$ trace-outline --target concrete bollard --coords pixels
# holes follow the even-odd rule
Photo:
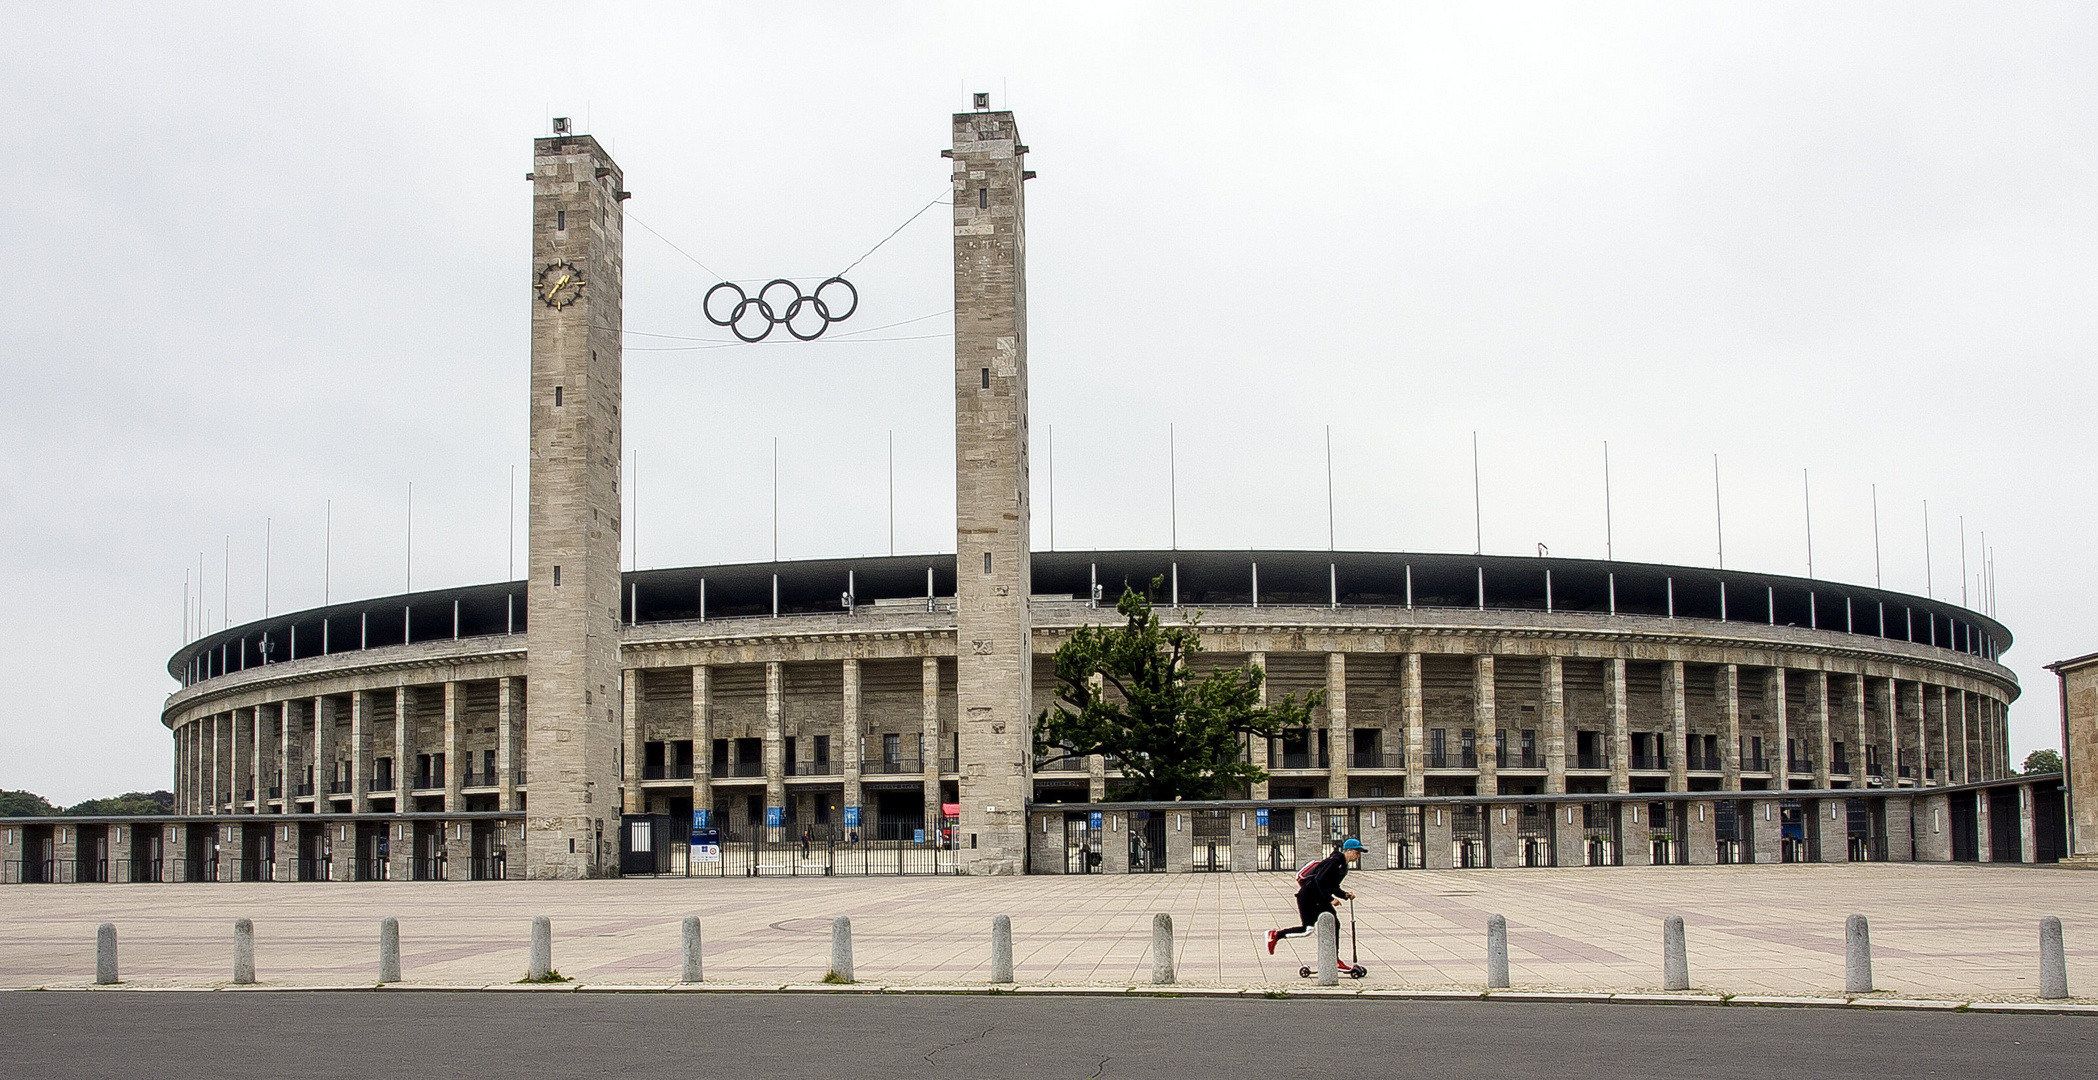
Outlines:
[[[95,982],[99,985],[113,985],[119,982],[115,924],[106,922],[98,925],[96,945],[96,971]]]
[[[682,960],[681,983],[698,983],[703,981],[702,946],[701,922],[697,916],[686,916],[682,924]]]
[[[1867,918],[1861,914],[1852,914],[1846,920],[1846,992],[1867,993],[1874,991],[1873,983],[1871,951]]]
[[[992,968],[991,983],[996,984],[1006,984],[1015,982],[1012,952],[1011,921],[1008,915],[1001,914],[994,917],[992,924]]]
[[[1684,920],[1679,916],[1669,916],[1664,921],[1664,944],[1663,989],[1669,991],[1683,991],[1690,989],[1690,982],[1687,957]]]
[[[537,916],[532,921],[528,978],[536,981],[548,979],[553,970],[551,926],[549,917]]]
[[[397,919],[391,916],[382,918],[380,926],[379,973],[377,982],[383,984],[402,981],[400,957],[399,928]]]
[[[2061,921],[2056,917],[2050,916],[2041,919],[2040,930],[2041,977],[2039,996],[2044,999],[2060,999],[2069,997]]]
[[[1174,960],[1174,936],[1171,916],[1166,913],[1156,913],[1153,923],[1153,955],[1152,984],[1157,985],[1170,985],[1176,982]]]
[[[1337,919],[1331,911],[1320,914],[1316,924],[1317,959],[1316,982],[1319,986],[1338,986],[1338,932]]]
[[[830,969],[825,981],[848,983],[855,982],[850,918],[845,916],[838,916],[833,921]]]
[[[1494,914],[1489,916],[1487,927],[1488,935],[1487,962],[1489,988],[1508,988],[1510,984],[1506,920],[1502,915]]]
[[[251,920],[243,918],[234,922],[234,963],[233,984],[238,985],[251,985],[255,982],[253,929]]]

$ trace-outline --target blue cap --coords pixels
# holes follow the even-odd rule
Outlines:
[[[1359,839],[1353,838],[1348,838],[1341,844],[1341,850],[1346,851],[1360,851],[1365,849]]]

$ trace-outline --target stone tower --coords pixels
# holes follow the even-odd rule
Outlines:
[[[622,422],[622,177],[618,167],[592,136],[568,134],[566,120],[556,120],[556,136],[534,140],[531,282],[531,365],[527,661],[527,875],[532,878],[578,878],[616,873],[620,816],[621,673],[619,663]]]
[[[977,110],[953,117],[953,244],[955,309],[958,756],[960,817],[956,841],[961,868],[972,874],[1015,874],[1025,870],[1025,807],[1031,793],[1030,517],[1025,270],[1024,155],[1012,113],[988,110],[987,95],[976,95]]]

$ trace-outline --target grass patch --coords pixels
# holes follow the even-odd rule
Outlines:
[[[1269,999],[1286,999],[1290,996],[1286,991],[1273,990],[1263,991],[1263,997]]]
[[[550,969],[544,977],[535,978],[529,975],[516,981],[520,984],[553,984],[573,981],[568,977],[563,975],[556,970]]]
[[[835,971],[828,971],[821,980],[822,984],[835,985],[845,985],[850,984],[854,981]]]

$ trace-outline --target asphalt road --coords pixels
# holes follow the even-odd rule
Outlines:
[[[1358,1000],[814,995],[474,993],[179,993],[16,992],[0,994],[0,1076],[30,1078],[139,1076],[212,1080],[488,1076],[668,1078],[812,1077],[827,1080],[962,1078],[1475,1077],[1538,1078],[1705,1077],[2090,1077],[2098,1057],[2098,1018],[1771,1008]]]

